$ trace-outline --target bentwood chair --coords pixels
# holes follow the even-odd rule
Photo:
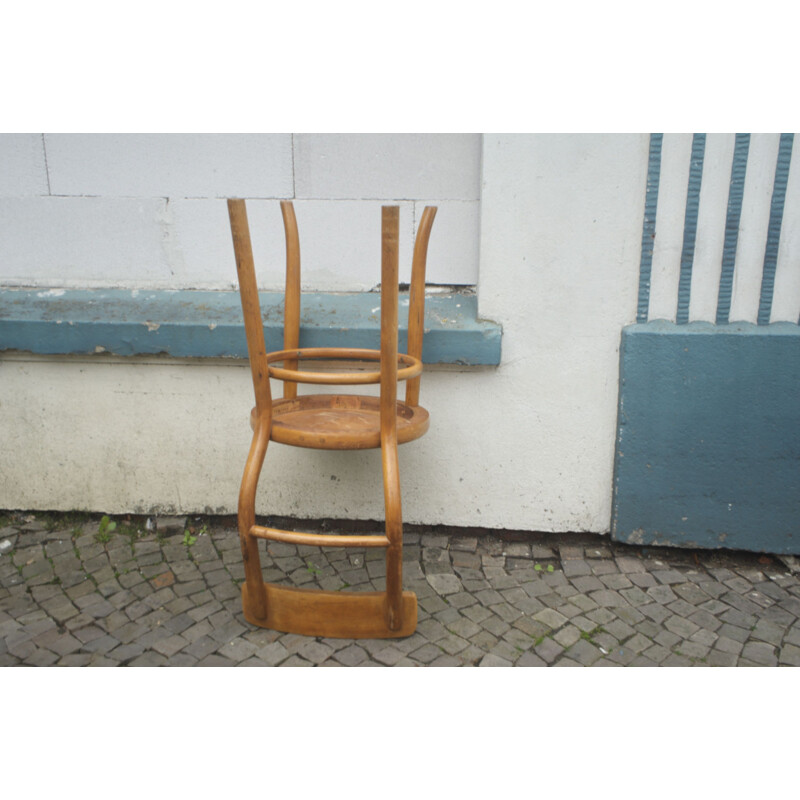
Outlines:
[[[266,352],[245,201],[231,198],[228,205],[256,405],[250,416],[254,433],[240,488],[238,522],[246,579],[242,589],[243,616],[253,625],[310,636],[357,638],[405,637],[415,632],[417,621],[416,594],[402,590],[402,518],[397,446],[418,438],[429,429],[429,413],[419,405],[427,249],[436,207],[426,207],[420,221],[414,247],[409,303],[408,354],[398,354],[398,249],[399,207],[382,207],[381,310],[380,349],[299,348],[300,290],[300,253],[297,223],[292,202],[281,202],[286,241],[286,280],[283,351]],[[385,508],[385,535],[340,535],[291,532],[255,524],[255,494],[269,440],[286,445],[331,450],[381,449]],[[345,592],[282,586],[263,582],[258,547],[260,539],[315,546],[382,547],[386,552],[386,583],[384,592]],[[380,397],[349,394],[297,394],[300,383],[332,385],[380,384]],[[299,362],[305,360],[378,362],[378,368],[349,372],[300,370]],[[283,398],[272,400],[269,378],[283,381]],[[405,403],[397,400],[397,381],[407,381]]]

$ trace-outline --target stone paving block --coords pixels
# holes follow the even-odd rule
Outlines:
[[[723,623],[712,614],[702,609],[697,609],[686,618],[697,625],[710,631],[716,631]]]
[[[480,626],[470,619],[461,615],[460,618],[446,626],[449,631],[462,638],[468,639],[481,631]]]
[[[742,644],[748,640],[750,635],[750,627],[745,628],[738,626],[725,623],[716,631],[721,637],[723,636],[729,638]]]
[[[653,645],[645,649],[642,653],[642,655],[649,659],[653,663],[659,665],[671,655],[671,651],[659,644],[651,644]]]
[[[738,659],[736,655],[718,650],[711,650],[707,658],[707,663],[713,667],[737,667]]]
[[[107,653],[109,657],[119,662],[124,662],[134,658],[144,653],[147,648],[143,645],[136,643],[131,643],[129,644],[122,644]]]
[[[721,601],[726,603],[734,609],[739,611],[744,615],[749,616],[758,615],[762,610],[760,606],[744,596],[729,591],[720,597]]]
[[[636,633],[635,629],[624,621],[620,619],[616,619],[609,622],[604,625],[605,630],[613,636],[620,642],[622,642],[631,637]]]
[[[556,630],[568,622],[568,617],[552,609],[547,608],[534,615],[533,619],[546,625],[552,630]]]
[[[580,639],[582,631],[576,626],[569,624],[553,635],[553,639],[559,644],[566,649],[570,648],[573,645]]]
[[[773,600],[767,596],[757,591],[754,590],[747,593],[747,598],[763,609],[767,609],[775,604]]]
[[[784,644],[780,650],[778,664],[796,667],[800,667],[800,647],[790,644]]]
[[[662,662],[661,666],[674,668],[677,667],[687,667],[692,666],[692,661],[688,657],[675,653],[671,653],[669,657]]]
[[[656,667],[659,665],[642,655],[638,655],[628,666],[631,667]]]
[[[659,603],[654,603],[656,602],[641,606],[638,609],[642,614],[650,619],[655,623],[659,625],[666,619],[672,616],[669,610]]]
[[[741,653],[744,645],[743,643],[727,637],[728,636],[719,636],[719,637],[714,644],[714,648],[723,652],[737,656]]]
[[[709,630],[701,628],[689,637],[690,641],[697,642],[704,645],[710,646],[714,644],[719,637],[717,634]]]
[[[364,662],[369,657],[367,652],[357,644],[354,643],[334,653],[333,658],[344,666],[351,667],[357,666]],[[435,653],[434,657],[441,655],[441,650],[432,645],[426,645],[423,647],[430,647]],[[414,651],[415,656],[418,651]]]
[[[727,611],[722,613],[719,618],[728,624],[748,630],[752,630],[758,621],[757,617],[743,613],[737,609],[732,608]]]
[[[563,653],[565,648],[549,637],[545,637],[541,642],[534,647],[534,652],[548,664],[552,664],[555,659]],[[576,644],[572,649],[577,646]]]
[[[218,652],[235,663],[248,659],[260,650],[257,646],[243,638],[239,638],[234,640],[220,648]]]
[[[791,598],[789,599],[779,601],[782,608],[790,613],[796,618],[800,618],[800,599]]]
[[[598,625],[603,625],[611,621],[616,618],[616,614],[611,612],[609,609],[599,607],[592,611],[588,612],[585,616],[596,623]]]
[[[675,647],[675,651],[692,659],[705,659],[710,651],[709,647],[700,643],[689,640],[684,640]]]
[[[564,575],[569,578],[592,575],[592,568],[584,559],[577,557],[563,561],[562,567]]]
[[[630,579],[626,575],[620,574],[608,574],[600,576],[600,580],[606,588],[614,590],[620,590],[630,588],[634,585]]]
[[[604,589],[589,593],[589,597],[600,606],[607,608],[612,608],[622,606],[627,606],[627,602],[617,591],[609,589]]]
[[[741,659],[747,659],[760,665],[767,666],[774,666],[778,663],[776,648],[768,643],[751,641],[745,644],[741,654]]]
[[[461,582],[455,574],[443,573],[438,574],[427,575],[427,580],[434,590],[441,595],[447,595],[459,593],[463,590]]]
[[[588,576],[581,576],[573,578],[570,582],[573,587],[579,592],[585,595],[591,592],[602,590],[608,587],[598,578],[592,575]]]
[[[516,628],[511,628],[500,638],[520,652],[524,652],[534,646],[536,639],[530,635]],[[563,646],[567,647],[563,642],[559,642]],[[497,646],[493,645],[490,650]]]
[[[750,635],[751,640],[762,641],[777,646],[781,644],[785,632],[785,628],[767,620],[762,619],[757,622]]]
[[[605,560],[598,559],[590,562],[592,574],[599,577],[610,575],[619,575],[621,574],[616,564],[611,559]]]
[[[659,585],[647,589],[646,592],[651,599],[656,602],[663,605],[667,605],[679,599],[669,586],[665,585]]]
[[[663,646],[670,649],[679,642],[681,641],[681,636],[666,629],[661,631],[654,637],[654,641]]]
[[[494,605],[490,606],[490,610],[499,617],[506,623],[510,624],[515,620],[522,616],[523,613],[509,603],[499,603]]]
[[[786,611],[778,605],[774,605],[769,608],[763,610],[760,614],[761,619],[765,619],[782,626],[787,627],[797,620],[797,616]]]
[[[674,615],[664,621],[664,627],[681,637],[687,639],[700,627],[682,617]]]
[[[651,574],[644,572],[646,573],[626,573],[633,585],[646,590],[647,589],[658,585],[656,580]]]
[[[800,646],[800,626],[796,624],[789,629],[788,629],[784,637],[784,642],[787,643],[792,644],[796,646]]]
[[[490,653],[500,657],[509,661],[513,664],[522,654],[523,650],[502,639],[501,638],[489,651]],[[554,643],[553,641],[553,646],[558,646]]]

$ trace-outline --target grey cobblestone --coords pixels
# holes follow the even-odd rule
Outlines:
[[[9,666],[566,666],[800,666],[800,576],[748,553],[698,552],[688,559],[685,551],[629,547],[588,535],[550,536],[537,542],[505,541],[496,535],[464,536],[409,532],[403,554],[405,587],[418,593],[419,621],[415,635],[399,640],[319,639],[253,627],[242,618],[239,596],[244,575],[236,528],[210,519],[207,532],[191,546],[183,544],[181,531],[191,522],[178,520],[175,535],[132,538],[118,528],[106,543],[97,540],[98,520],[84,524],[83,531],[57,530],[22,515],[13,515],[0,533],[15,548],[0,556],[0,665]],[[302,547],[275,542],[262,545],[264,578],[294,586],[379,591],[386,584],[383,557],[380,551]]]

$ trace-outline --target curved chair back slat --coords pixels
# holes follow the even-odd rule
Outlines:
[[[437,208],[429,206],[424,209],[416,236],[413,256],[409,303],[408,332],[408,354],[421,360],[423,345],[426,272],[427,252],[430,235]],[[407,382],[405,403],[413,407],[419,406],[420,376]]]
[[[296,218],[292,202],[285,200],[280,203],[284,224],[286,243],[286,271],[284,309],[284,350],[298,349],[299,345],[299,334],[301,291],[301,276],[299,236]],[[294,398],[297,394],[297,386],[296,382],[286,381],[284,385],[284,398]],[[297,369],[297,362],[290,360],[284,365],[289,369]]]
[[[259,416],[271,412],[272,403],[263,327],[246,207],[244,199],[229,199],[227,202],[239,283],[242,308],[257,411]]]

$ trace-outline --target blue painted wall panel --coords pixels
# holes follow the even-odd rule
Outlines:
[[[622,334],[620,400],[612,527],[612,538],[630,543],[710,548],[721,547],[778,553],[800,553],[800,327],[783,323],[766,326],[743,324],[716,326],[704,322],[679,326],[661,321],[627,327]]]

